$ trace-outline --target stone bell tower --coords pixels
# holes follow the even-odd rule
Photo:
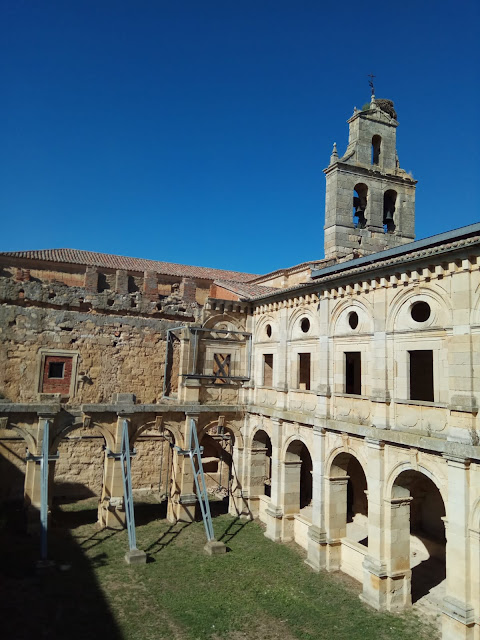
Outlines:
[[[396,139],[397,115],[390,100],[377,100],[373,94],[369,108],[361,111],[355,109],[353,116],[349,119],[349,142],[345,155],[339,159],[335,143],[328,168],[323,171],[326,175],[325,243],[325,258],[345,259],[370,254],[400,245],[414,240],[415,196],[416,181],[400,167],[396,150]]]

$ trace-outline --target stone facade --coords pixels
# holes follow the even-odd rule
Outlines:
[[[100,525],[118,528],[124,524],[123,489],[118,452],[125,419],[136,454],[131,462],[134,492],[150,491],[167,500],[167,517],[172,521],[195,518],[196,498],[190,461],[178,451],[186,447],[190,428],[198,430],[209,491],[228,501],[229,513],[261,519],[271,540],[295,541],[307,551],[307,563],[316,570],[344,571],[362,583],[362,600],[378,610],[399,611],[426,597],[442,616],[444,640],[480,640],[480,306],[480,223],[413,243],[415,181],[399,169],[395,151],[396,115],[389,104],[374,99],[368,112],[356,112],[350,122],[350,145],[341,161],[333,154],[327,174],[325,261],[314,261],[261,276],[230,279],[213,273],[208,285],[216,296],[199,302],[191,272],[183,272],[181,283],[164,293],[151,269],[137,276],[117,269],[101,278],[97,266],[85,264],[81,280],[68,263],[55,266],[66,278],[44,277],[55,272],[51,263],[32,256],[1,254],[0,299],[0,471],[2,499],[24,498],[34,516],[40,504],[39,466],[35,459],[41,450],[46,421],[50,426],[49,450],[60,455],[50,461],[50,500],[98,495]],[[362,190],[356,195],[357,227],[353,224],[352,191],[361,179],[368,188],[366,206]],[[384,218],[384,192],[396,189],[395,210],[387,199],[389,218]]]

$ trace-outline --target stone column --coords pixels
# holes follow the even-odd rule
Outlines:
[[[27,509],[28,530],[35,531],[39,525],[39,520],[41,504],[41,470],[40,457],[42,453],[45,422],[48,421],[50,427],[49,433],[54,422],[55,414],[53,413],[38,414],[38,422],[36,432],[36,451],[30,451],[26,463],[24,490],[24,503]],[[53,494],[53,484],[55,465],[55,460],[49,460],[48,467],[48,500],[49,512],[52,504]]]
[[[411,580],[410,557],[410,503],[412,499],[408,490],[395,485],[392,499],[384,499],[385,513],[385,552],[387,576],[387,590],[386,606],[389,611],[399,611],[411,605]]]
[[[325,514],[325,501],[324,497],[325,489],[325,430],[317,426],[313,426],[313,438],[312,459],[313,463],[312,484],[312,522],[308,532],[307,564],[318,571],[326,566],[326,537]]]
[[[172,510],[176,521],[191,522],[195,520],[196,514],[197,498],[194,477],[189,455],[178,456],[178,471],[176,479],[175,494],[172,498]],[[199,414],[193,413],[186,413],[183,436],[186,450],[190,445],[190,427],[191,421],[193,421],[192,428],[198,429]]]
[[[282,463],[283,487],[283,509],[282,532],[281,537],[283,541],[290,541],[294,539],[294,515],[300,511],[300,491],[301,461],[296,460],[292,461],[285,461]]]
[[[340,570],[341,562],[341,539],[346,536],[347,502],[347,488],[349,476],[346,475],[337,477],[329,477],[327,486],[326,514],[327,531],[326,540],[327,544],[326,555],[326,569],[329,571],[335,571]]]
[[[242,515],[246,516],[249,515],[249,510],[247,501],[243,497],[243,474],[244,448],[234,444],[232,459],[232,470],[231,468],[232,479],[231,490],[229,502],[229,514],[235,516]]]
[[[282,482],[282,466],[280,458],[281,454],[283,430],[283,422],[279,419],[271,418],[272,428],[272,457],[271,500],[270,504],[265,511],[267,517],[265,537],[278,542],[281,538],[282,521],[283,513],[281,506],[283,489]]]
[[[106,450],[104,481],[98,511],[98,519],[99,525],[103,528],[120,529],[126,527],[126,520],[124,500],[123,471],[120,458],[122,442],[122,434],[123,420],[128,418],[124,415],[119,414],[117,420],[114,437],[114,447],[113,451]]]
[[[386,604],[387,577],[384,544],[384,530],[385,526],[384,519],[385,513],[383,501],[384,485],[384,443],[378,440],[366,439],[368,462],[367,476],[368,498],[368,551],[363,564],[363,591],[361,599],[376,609],[384,609]]]
[[[266,468],[266,459],[267,447],[263,448],[259,448],[251,449],[249,455],[248,486],[249,506],[251,513],[254,518],[259,516],[259,504],[258,497],[264,494],[264,480]]]
[[[442,640],[474,640],[474,611],[471,601],[471,575],[470,544],[468,527],[469,513],[469,487],[470,483],[469,472],[470,461],[460,457],[446,456],[448,468],[448,503],[446,507],[447,518],[446,527],[447,544],[446,549],[446,594],[444,601],[442,624]]]

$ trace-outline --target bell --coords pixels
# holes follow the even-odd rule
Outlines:
[[[388,210],[385,215],[384,217],[385,223],[391,221],[389,222],[393,221],[393,211],[389,210]]]

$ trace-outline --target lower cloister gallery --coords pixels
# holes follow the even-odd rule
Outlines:
[[[415,241],[415,180],[401,168],[396,151],[397,116],[391,101],[372,98],[369,108],[355,110],[349,121],[349,145],[342,157],[334,147],[326,173],[325,258],[261,275],[195,267],[67,249],[0,253],[0,499],[23,500],[33,522],[41,505],[41,474],[38,459],[48,433],[50,506],[58,499],[98,496],[98,521],[104,528],[125,526],[125,500],[120,452],[123,423],[127,421],[131,447],[135,449],[131,471],[133,492],[157,492],[167,503],[167,516],[172,522],[193,520],[199,507],[190,459],[180,453],[187,448],[191,427],[197,431],[208,490],[224,500],[230,513],[261,520],[271,541],[294,541],[306,550],[308,563],[314,570],[343,571],[362,583],[362,600],[375,609],[397,612],[426,597],[441,615],[443,640],[480,640],[480,223]]]

